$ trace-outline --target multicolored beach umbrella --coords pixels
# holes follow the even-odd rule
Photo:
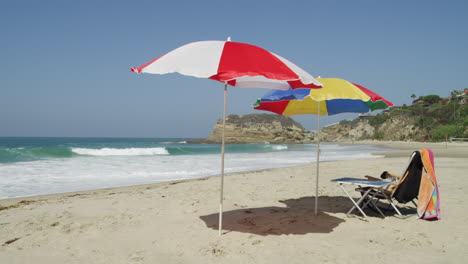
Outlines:
[[[333,78],[317,78],[323,85],[321,89],[290,89],[287,91],[271,91],[258,100],[253,107],[257,110],[264,110],[287,116],[306,114],[312,114],[317,115],[317,125],[318,133],[316,161],[316,188],[315,213],[317,216],[318,200],[318,187],[320,156],[320,115],[332,115],[342,113],[365,113],[373,110],[384,109],[395,104],[388,101],[379,95],[364,87],[341,79]]]
[[[134,73],[148,73],[157,74],[178,73],[199,78],[207,78],[224,83],[224,108],[221,147],[221,177],[220,200],[219,233],[221,236],[222,226],[224,171],[224,156],[225,148],[224,135],[226,115],[227,85],[243,88],[263,88],[281,90],[301,88],[321,88],[321,83],[305,71],[293,63],[282,57],[257,46],[243,43],[231,42],[229,37],[227,41],[203,41],[190,43],[180,47],[164,55],[158,57],[138,67],[130,68]]]
[[[363,113],[375,110],[383,109],[395,105],[379,95],[364,87],[341,79],[333,78],[317,78],[324,86],[320,89],[316,90],[306,89],[297,89],[285,91],[271,91],[258,100],[253,109],[264,110],[287,116],[306,114],[323,115],[333,115],[341,113]]]

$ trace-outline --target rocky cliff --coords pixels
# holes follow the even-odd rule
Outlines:
[[[419,129],[416,125],[416,118],[400,116],[393,118],[389,118],[379,125],[377,126],[371,124],[368,119],[357,119],[350,121],[346,120],[336,124],[323,128],[321,132],[322,140],[328,142],[342,142],[375,139],[382,139],[388,141],[393,141],[410,140],[415,134],[419,133]]]
[[[313,141],[314,133],[308,131],[299,123],[290,118],[278,115],[268,114],[251,114],[243,116],[235,115],[229,115],[226,120],[225,131],[225,139],[226,143],[259,143],[263,142],[276,143],[309,143]],[[211,134],[206,138],[201,140],[193,141],[199,143],[221,143],[222,120],[218,120]]]
[[[410,105],[397,106],[375,115],[368,115],[351,121],[344,120],[337,124],[323,128],[320,134],[323,142],[344,142],[375,139],[375,140],[398,141],[444,141],[447,137],[468,138],[468,88],[463,91],[453,91],[451,97],[441,98],[436,95],[421,96]],[[281,143],[314,143],[314,132],[306,131],[302,125],[290,118],[272,114],[251,114],[246,116],[230,115],[227,119],[225,133],[226,143],[256,143],[260,142]],[[219,143],[221,140],[222,120],[219,120],[215,126],[212,134],[205,139],[193,141],[203,143]]]
[[[366,120],[354,120],[352,121],[343,121],[337,124],[332,125],[325,127],[321,130],[321,135],[322,141],[329,142],[338,142],[358,140],[366,140],[373,137],[375,130]]]
[[[290,118],[282,116],[270,114],[251,114],[242,116],[236,115],[231,115],[227,117],[225,131],[225,137],[226,143],[259,143],[266,142],[279,144],[284,143],[292,144],[299,143],[314,143],[316,138],[316,131],[308,131],[299,123]],[[372,119],[363,118],[350,121],[345,119],[339,123],[325,127],[321,131],[321,141],[326,142],[346,142],[376,139],[378,140],[395,141],[415,140],[421,132],[421,128],[417,126],[418,117],[404,116],[389,117],[377,125],[373,124]],[[222,120],[218,120],[212,132],[207,138],[190,142],[194,143],[221,143]]]

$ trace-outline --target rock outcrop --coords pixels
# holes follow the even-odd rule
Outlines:
[[[418,133],[420,129],[416,125],[416,118],[405,116],[399,116],[397,117],[390,117],[377,127],[370,124],[368,119],[357,119],[350,121],[341,121],[340,123],[325,127],[321,132],[323,141],[330,142],[337,142],[356,141],[374,139],[390,141],[399,141],[410,140],[414,134]]]
[[[370,125],[366,120],[359,120],[358,119],[351,121],[343,121],[337,124],[331,125],[326,127],[322,129],[321,134],[322,141],[327,142],[341,142],[359,140],[365,140],[373,138],[375,132],[375,128]]]
[[[299,123],[288,117],[270,114],[251,114],[243,116],[235,115],[229,115],[226,120],[225,131],[225,143],[261,143],[265,142],[274,143],[309,143],[313,141],[314,133],[308,131]],[[218,120],[211,134],[207,138],[199,140],[191,141],[195,143],[221,143],[222,120]]]
[[[468,138],[468,88],[463,91],[452,91],[451,97],[441,98],[436,95],[421,96],[410,105],[396,106],[375,115],[362,115],[357,119],[351,121],[347,120],[323,128],[321,132],[321,141],[328,142],[343,142],[369,140],[402,141],[442,141],[449,137]],[[271,114],[252,114],[244,116],[231,115],[227,118],[225,134],[226,143],[259,143],[263,142],[278,143],[315,143],[315,132],[306,131],[302,125],[290,118]],[[192,141],[202,143],[221,143],[222,120],[218,120],[211,135],[204,139]]]
[[[412,117],[399,116],[393,118],[391,117],[386,120],[383,124],[381,124],[376,133],[378,133],[374,137],[391,141],[402,141],[411,139],[413,134],[418,133],[420,129],[416,125],[416,118]]]

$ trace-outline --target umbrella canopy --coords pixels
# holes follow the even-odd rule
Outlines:
[[[320,90],[303,89],[299,89],[284,91],[271,91],[258,100],[253,109],[264,110],[287,116],[306,114],[323,115],[332,115],[342,113],[362,113],[385,108],[395,105],[379,95],[364,87],[341,79],[333,78],[316,78],[324,85]]]
[[[293,63],[282,57],[259,47],[249,44],[227,41],[201,41],[187,44],[176,49],[166,54],[156,58],[138,67],[131,68],[132,72],[141,73],[166,74],[176,72],[185,75],[201,78],[207,78],[222,82],[235,87],[263,88],[284,90],[299,88],[320,88],[322,84],[305,71]]]
[[[361,113],[367,112],[370,110],[384,109],[394,105],[379,95],[364,87],[341,79],[333,78],[317,78],[324,86],[320,89],[313,90],[309,89],[290,89],[287,91],[271,91],[258,100],[254,105],[254,109],[270,111],[282,115],[288,116],[304,114],[313,114],[317,115],[318,140],[317,143],[316,179],[316,187],[315,214],[317,214],[318,202],[318,189],[320,145],[320,115],[331,115],[348,112]]]
[[[219,232],[221,236],[222,226],[224,171],[224,156],[225,148],[224,135],[226,115],[227,93],[227,86],[275,89],[280,90],[285,90],[299,88],[321,88],[321,83],[295,64],[282,57],[257,46],[235,42],[231,42],[229,38],[228,41],[203,41],[190,43],[152,60],[138,67],[131,68],[132,72],[159,74],[176,73],[201,78],[207,78],[224,83],[224,106],[221,148],[221,178],[220,199]]]

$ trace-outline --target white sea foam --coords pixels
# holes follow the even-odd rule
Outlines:
[[[284,145],[276,145],[271,148],[274,150],[284,150],[288,149],[288,146]]]
[[[0,198],[7,198],[85,190],[169,181],[220,175],[220,154],[188,155],[167,155],[167,150],[163,148],[92,149],[84,148],[73,148],[74,152],[83,155],[90,155],[63,159],[49,159],[26,162],[8,163],[0,164]],[[315,162],[316,158],[315,145],[284,145],[288,147],[288,151],[274,151],[259,153],[227,153],[225,159],[225,172],[229,173],[301,165]],[[323,145],[320,160],[325,161],[376,157],[369,154],[376,149],[365,146],[341,146],[329,144]]]
[[[160,155],[167,155],[170,153],[166,149],[162,147],[156,148],[122,148],[124,149],[110,148],[93,149],[85,148],[72,148],[72,152],[80,155],[97,156],[137,156]]]

